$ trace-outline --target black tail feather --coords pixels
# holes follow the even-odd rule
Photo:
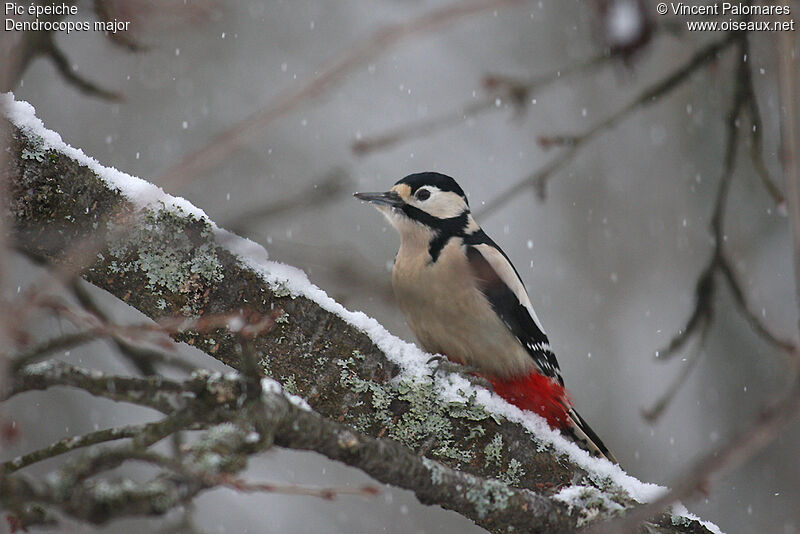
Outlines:
[[[572,408],[568,411],[568,415],[573,426],[565,429],[565,433],[570,436],[573,440],[594,455],[600,455],[612,462],[618,464],[617,460],[599,437],[579,414]]]

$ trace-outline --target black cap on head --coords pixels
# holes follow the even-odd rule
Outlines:
[[[462,197],[468,206],[468,200],[463,190],[453,178],[437,172],[422,172],[408,175],[397,182],[395,185],[404,184],[411,186],[411,193],[414,194],[420,187],[428,185],[436,187],[441,190],[455,193]]]

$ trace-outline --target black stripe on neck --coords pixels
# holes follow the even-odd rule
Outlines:
[[[435,217],[413,206],[406,204],[402,209],[408,217],[429,227],[434,231],[434,235],[429,244],[429,254],[431,258],[431,263],[435,263],[444,247],[452,237],[465,236],[464,232],[469,220],[469,212],[466,210],[459,215],[455,217],[443,219]]]

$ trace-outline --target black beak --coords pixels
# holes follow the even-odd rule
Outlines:
[[[396,191],[388,191],[390,192],[376,193],[355,193],[354,196],[359,199],[365,201],[375,204],[396,208],[402,207],[405,204]]]

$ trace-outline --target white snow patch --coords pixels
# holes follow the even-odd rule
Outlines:
[[[350,325],[364,332],[389,359],[399,365],[405,378],[430,380],[431,368],[427,363],[431,356],[412,344],[395,337],[374,319],[361,312],[348,310],[310,282],[305,273],[297,268],[269,260],[267,251],[258,244],[219,228],[203,211],[184,199],[167,194],[160,188],[146,181],[101,164],[81,151],[64,143],[59,134],[45,128],[42,122],[36,117],[34,108],[26,102],[15,100],[12,93],[0,93],[0,106],[11,122],[24,131],[40,136],[47,146],[72,158],[88,167],[137,206],[143,208],[164,205],[205,220],[211,225],[219,242],[257,273],[272,287],[287,291],[292,295],[308,298],[327,311],[340,317]],[[477,388],[459,375],[450,375],[443,377],[438,372],[435,379],[444,401],[465,402],[474,394],[476,402],[486,410],[522,425],[541,442],[549,445],[586,471],[597,482],[610,481],[628,493],[631,498],[641,503],[651,502],[666,491],[665,487],[641,481],[629,475],[618,466],[604,459],[594,458],[547,425],[546,421],[536,414],[523,411],[483,388]],[[311,410],[305,400],[285,392],[279,383],[271,379],[262,379],[263,391],[285,394],[297,406]],[[699,520],[681,505],[675,505],[672,513],[695,520]],[[717,534],[722,533],[714,523],[702,522],[708,529]]]
[[[262,378],[261,381],[262,392],[276,394],[285,396],[293,405],[306,411],[312,411],[310,405],[300,396],[288,393],[278,381],[270,378]]]
[[[44,143],[44,148],[55,150],[66,155],[95,172],[98,176],[140,208],[151,206],[162,201],[166,207],[178,208],[187,214],[210,221],[204,212],[185,199],[167,194],[159,187],[151,183],[113,168],[104,166],[81,150],[66,144],[58,133],[47,129],[36,115],[33,106],[26,102],[15,100],[13,93],[0,93],[0,108],[12,123],[23,131],[40,137]]]
[[[700,523],[713,534],[724,534],[722,530],[715,523],[708,521],[702,519],[687,510],[687,508],[681,503],[676,503],[671,506],[670,511],[673,515],[683,517]]]
[[[585,508],[587,504],[596,501],[610,511],[618,511],[624,508],[619,504],[610,499],[607,495],[597,488],[593,486],[579,485],[573,485],[562,488],[553,498],[562,502],[571,507],[576,506],[580,508]]]

